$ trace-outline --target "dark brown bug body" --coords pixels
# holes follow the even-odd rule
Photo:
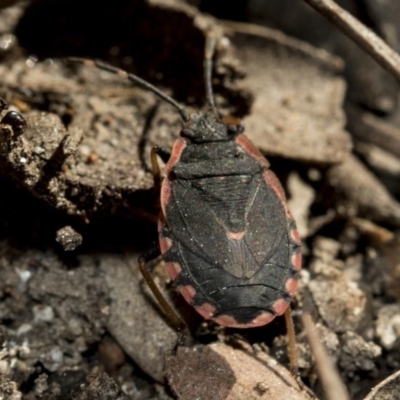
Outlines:
[[[297,276],[301,266],[300,242],[293,219],[286,205],[283,191],[276,177],[269,169],[269,163],[242,133],[242,129],[230,130],[211,115],[206,114],[188,122],[181,133],[183,137],[175,142],[170,158],[165,168],[166,179],[162,182],[161,195],[162,213],[159,224],[160,248],[169,273],[183,296],[204,317],[225,326],[244,328],[266,325],[276,316],[284,314],[297,287]],[[219,138],[214,134],[217,130],[222,131]]]

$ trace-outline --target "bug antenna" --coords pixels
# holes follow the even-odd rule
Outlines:
[[[218,118],[220,117],[216,108],[215,102],[212,85],[212,76],[213,58],[215,51],[216,41],[214,35],[208,34],[207,36],[205,48],[204,69],[204,73],[205,85],[207,100],[212,111],[215,116]]]
[[[181,116],[184,122],[189,121],[189,116],[184,107],[176,101],[171,97],[166,94],[153,85],[137,76],[128,72],[118,68],[102,62],[83,58],[70,57],[66,59],[69,62],[81,64],[91,67],[95,67],[102,70],[115,74],[130,81],[135,83],[144,88],[152,92],[161,99],[168,103],[177,109]]]

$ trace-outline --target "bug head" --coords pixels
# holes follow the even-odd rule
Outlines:
[[[194,114],[190,116],[189,121],[186,122],[181,132],[181,136],[188,139],[193,143],[217,142],[233,140],[239,134],[243,132],[244,128],[243,124],[238,124],[226,123],[218,118],[211,112],[204,114]]]

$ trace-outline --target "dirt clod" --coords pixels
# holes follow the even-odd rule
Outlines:
[[[62,228],[56,232],[56,241],[62,245],[64,250],[67,251],[72,251],[82,244],[82,236],[77,232],[70,226],[65,226],[67,227]]]

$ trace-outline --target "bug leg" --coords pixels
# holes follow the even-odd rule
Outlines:
[[[176,352],[177,347],[183,343],[185,337],[185,333],[186,327],[183,321],[173,309],[167,301],[155,283],[153,278],[149,270],[146,265],[150,261],[154,259],[160,255],[160,250],[158,246],[154,246],[145,253],[140,256],[138,260],[139,265],[139,269],[144,279],[148,285],[160,306],[167,316],[171,323],[178,333],[178,337],[176,345],[174,347],[173,352]]]
[[[286,310],[284,314],[287,331],[288,337],[288,350],[290,362],[290,371],[299,386],[300,390],[307,392],[312,398],[316,398],[314,394],[303,382],[300,377],[299,371],[297,354],[296,349],[296,339],[293,321],[290,306]]]
[[[290,371],[293,376],[297,378],[299,374],[298,369],[298,362],[296,350],[296,340],[295,333],[291,311],[289,306],[286,310],[284,314],[287,331],[288,337],[288,351],[290,363]]]
[[[161,171],[158,163],[157,156],[158,154],[162,160],[162,161],[166,163],[169,159],[170,157],[170,153],[166,150],[163,148],[159,146],[153,146],[152,150],[151,151],[151,160],[154,183],[154,187],[158,189],[161,183]]]
[[[158,154],[164,163],[167,163],[171,156],[171,153],[162,147],[157,145],[153,147],[153,148],[156,154]]]

